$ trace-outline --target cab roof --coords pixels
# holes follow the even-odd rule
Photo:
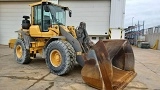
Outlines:
[[[67,7],[66,7],[56,4],[53,3],[48,1],[49,0],[42,0],[42,1],[30,4],[28,5],[32,7],[32,6],[41,5],[43,3],[49,3],[56,6],[60,7],[65,8],[68,10],[70,9]]]

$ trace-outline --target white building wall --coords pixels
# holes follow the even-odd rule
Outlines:
[[[51,2],[55,4],[59,4],[59,0],[49,0],[47,1]]]
[[[10,39],[13,38],[17,38],[18,35],[19,34],[15,33],[15,31],[20,30],[22,21],[24,19],[22,18],[25,14],[26,15],[30,16],[30,12],[31,10],[29,6],[30,3],[34,3],[32,2],[0,2],[0,44],[2,44],[7,45]]]
[[[121,35],[121,30],[125,29],[124,28],[124,23],[125,9],[125,4],[126,0],[111,0],[111,6],[110,21],[110,28],[112,33],[111,34],[111,39],[120,39]],[[123,39],[124,37],[124,32],[123,30],[122,37]]]
[[[67,16],[66,24],[68,25],[72,25],[76,27],[80,25],[78,24],[81,22],[86,22],[86,27],[89,34],[90,35],[106,35],[105,32],[108,32],[109,26],[110,10],[110,0],[92,0],[94,1],[88,0],[59,0],[59,3],[60,5],[69,7],[72,11],[72,16],[71,18]]]
[[[105,33],[109,31],[109,28],[113,29],[112,32],[112,39],[116,38],[120,38],[121,34],[120,29],[123,29],[124,20],[125,8],[125,0],[81,0],[58,0],[59,4],[62,5],[70,7],[70,8],[73,12],[73,17],[71,18],[67,17],[67,25],[71,25],[78,26],[80,21],[82,21],[86,22],[88,34],[92,36],[96,35],[97,38],[101,37],[102,34],[105,38]],[[18,30],[21,26],[22,16],[25,15],[30,15],[30,7],[27,5],[33,2],[0,2],[0,44],[8,44],[8,40],[11,38],[15,38],[18,36],[17,35],[14,31]],[[33,0],[34,1],[42,1],[40,0]],[[122,36],[124,37],[124,32]],[[28,1],[32,1],[32,0],[28,0]],[[98,39],[94,40],[97,41]]]

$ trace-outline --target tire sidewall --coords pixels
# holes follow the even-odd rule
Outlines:
[[[25,46],[22,40],[18,39],[17,40],[16,44],[15,42],[14,51],[14,56],[17,62],[21,64],[23,64],[25,60],[26,50]],[[22,57],[20,58],[18,58],[16,52],[16,48],[19,44],[20,45],[22,49]]]
[[[57,42],[55,41],[56,42],[51,42],[48,46],[46,52],[46,62],[47,66],[52,70],[50,71],[54,71],[52,73],[59,75],[63,74],[66,70],[67,69],[67,65],[66,67],[67,63],[68,65],[67,60],[70,59],[66,57],[70,56],[68,54],[70,53],[66,53],[68,52],[64,49],[67,48],[66,45],[65,45],[62,43]],[[59,51],[61,55],[62,61],[60,65],[61,66],[55,67],[51,64],[50,57],[50,53],[54,50],[58,50]]]

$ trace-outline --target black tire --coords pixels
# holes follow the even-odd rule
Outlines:
[[[27,50],[24,43],[21,39],[17,39],[17,40],[14,47],[14,56],[17,62],[17,63],[22,64],[27,64],[31,62],[30,55],[30,54],[29,50]],[[17,52],[18,52],[17,48],[20,47],[22,48],[22,55],[18,55]]]
[[[75,51],[71,44],[70,43],[66,41],[61,41],[61,40],[59,41],[54,41],[50,43],[47,47],[46,52],[46,63],[51,72],[57,75],[63,75],[69,73],[74,67],[76,58]],[[59,66],[57,66],[57,67],[52,64],[50,55],[52,55],[52,51],[55,50],[59,51],[59,52],[61,55],[61,62]]]

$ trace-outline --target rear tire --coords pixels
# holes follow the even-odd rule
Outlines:
[[[17,40],[14,47],[14,56],[17,62],[17,63],[22,64],[27,64],[31,62],[30,55],[30,54],[29,50],[27,50],[24,43],[21,39],[17,39]]]
[[[46,63],[51,72],[57,75],[63,75],[69,73],[74,67],[75,62],[76,58],[75,51],[70,43],[66,41],[55,41],[51,42],[47,47],[46,52]]]

